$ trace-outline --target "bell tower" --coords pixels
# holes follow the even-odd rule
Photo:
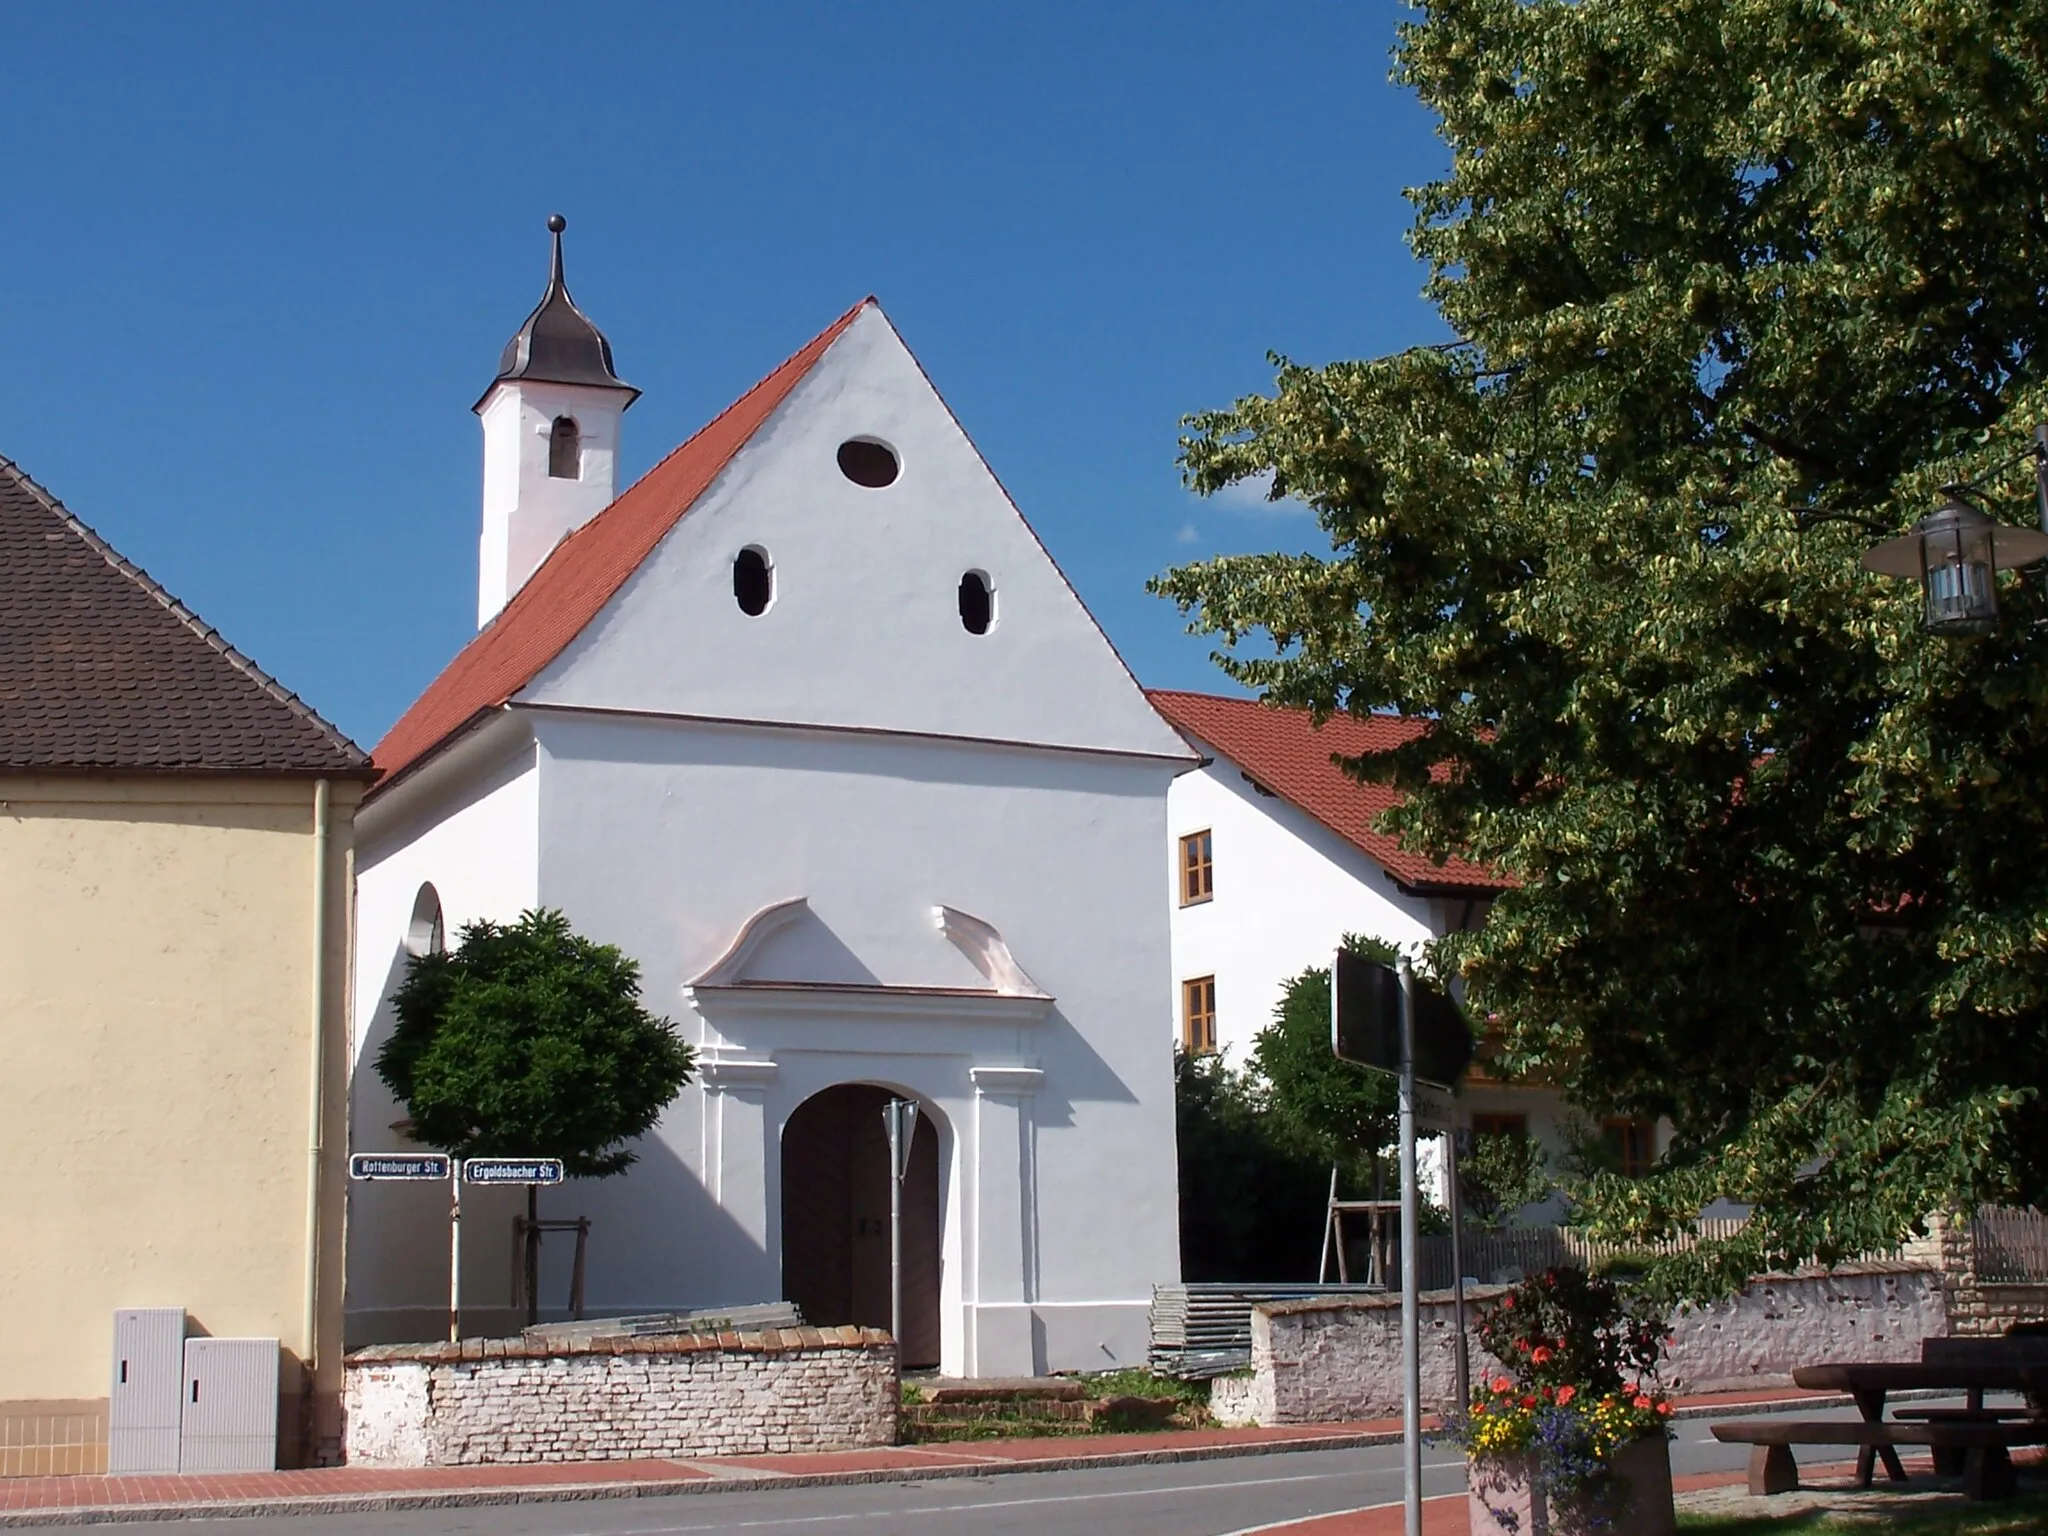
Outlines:
[[[547,220],[553,243],[550,280],[540,302],[505,347],[497,375],[474,407],[484,434],[483,512],[479,570],[478,627],[489,624],[561,540],[614,500],[621,417],[640,392],[616,377],[609,341],[573,302],[565,285],[562,236],[567,221],[558,213]]]

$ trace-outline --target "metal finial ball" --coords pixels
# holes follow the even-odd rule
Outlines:
[[[558,234],[566,230],[566,219],[558,213],[550,215],[547,221],[547,227],[552,232]]]

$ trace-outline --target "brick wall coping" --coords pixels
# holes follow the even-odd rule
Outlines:
[[[894,1341],[886,1330],[847,1326],[823,1329],[806,1327],[751,1331],[547,1340],[521,1337],[368,1346],[346,1355],[345,1365],[354,1366],[409,1362],[435,1364],[496,1360],[523,1360],[589,1356],[653,1356],[702,1353],[780,1354],[817,1350],[894,1350]]]
[[[1751,1285],[1789,1281],[1894,1274],[1926,1274],[1939,1276],[1941,1272],[1926,1264],[1898,1261],[1870,1261],[1842,1264],[1832,1268],[1810,1267],[1790,1272],[1771,1272],[1752,1277]],[[1355,1296],[1331,1298],[1306,1298],[1259,1303],[1254,1309],[1273,1317],[1323,1312],[1332,1313],[1398,1308],[1402,1301],[1397,1289],[1380,1296]],[[1465,1287],[1465,1298],[1468,1305],[1498,1297],[1513,1289],[1510,1285],[1481,1285]],[[1448,1289],[1421,1292],[1420,1301],[1425,1305],[1453,1302],[1455,1293]]]

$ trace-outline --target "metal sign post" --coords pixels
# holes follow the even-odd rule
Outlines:
[[[1462,1194],[1459,1169],[1459,1142],[1464,1133],[1453,1126],[1445,1133],[1447,1194],[1450,1220],[1450,1245],[1455,1313],[1454,1358],[1456,1399],[1460,1412],[1469,1411],[1471,1398],[1462,1252]]]
[[[458,1161],[455,1174],[451,1181],[450,1250],[450,1266],[448,1324],[450,1342],[460,1342],[460,1316],[459,1312],[461,1256],[461,1199],[463,1180],[461,1166]]]
[[[1397,965],[1400,985],[1399,1116],[1401,1293],[1401,1316],[1404,1387],[1404,1503],[1406,1536],[1421,1536],[1421,1459],[1419,1321],[1419,1216],[1417,1195],[1414,973],[1405,954]]]
[[[919,1112],[915,1100],[892,1098],[884,1105],[884,1118],[890,1157],[890,1279],[891,1337],[895,1340],[900,1365],[902,1355],[902,1191],[907,1175]]]

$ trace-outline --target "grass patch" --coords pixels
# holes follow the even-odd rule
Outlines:
[[[1098,1400],[1122,1396],[1172,1400],[1180,1404],[1206,1408],[1208,1394],[1206,1382],[1193,1382],[1155,1374],[1145,1368],[1127,1368],[1077,1376],[1090,1397]]]
[[[1787,1517],[1679,1515],[1678,1526],[1685,1536],[1818,1536],[1822,1533],[1868,1532],[1875,1536],[2034,1536],[2048,1529],[2048,1496],[2031,1495],[2000,1501],[1913,1512],[1900,1511],[1895,1518],[1873,1506],[1869,1513],[1850,1516],[1822,1511]]]

